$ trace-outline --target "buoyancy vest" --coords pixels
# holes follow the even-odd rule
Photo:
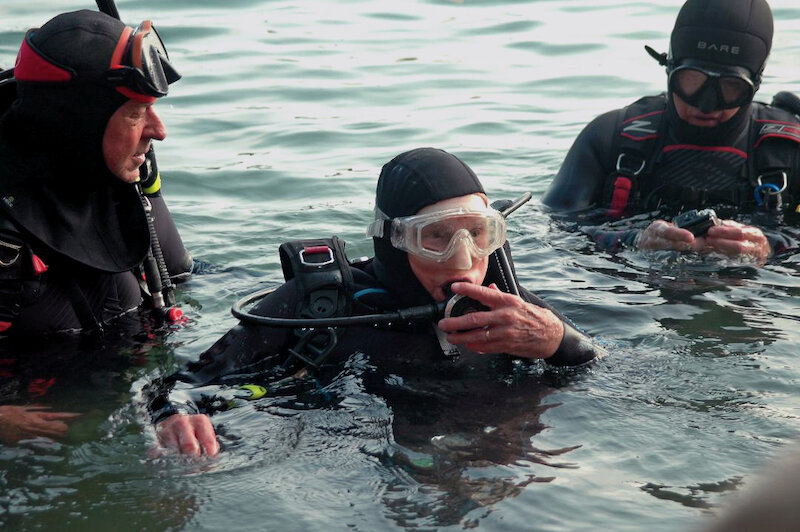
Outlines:
[[[800,196],[800,121],[793,113],[775,106],[753,103],[747,132],[738,146],[703,146],[683,144],[668,144],[666,118],[667,105],[666,94],[644,97],[626,108],[619,118],[615,136],[615,167],[604,184],[608,218],[616,219],[641,212],[650,211],[665,205],[676,209],[726,206],[742,213],[797,210]],[[702,155],[728,159],[732,168],[740,168],[730,179],[736,181],[721,189],[716,189],[699,179],[692,183],[682,182],[676,183],[657,175],[659,165],[666,154],[674,155],[679,152],[706,152]]]

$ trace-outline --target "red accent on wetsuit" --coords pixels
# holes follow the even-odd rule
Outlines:
[[[618,176],[615,181],[614,185],[614,189],[610,206],[607,215],[611,217],[617,218],[621,217],[628,202],[632,185],[631,179],[623,176]]]
[[[54,384],[56,379],[54,377],[49,379],[40,378],[31,380],[28,387],[28,392],[31,396],[38,397],[44,396],[49,388]]]
[[[11,322],[4,321],[0,321],[0,333],[4,332],[10,328],[12,324]]]
[[[22,44],[17,57],[14,72],[14,76],[18,81],[29,82],[69,82],[72,78],[72,74],[67,70],[51,63],[34,51],[25,39]]]
[[[34,271],[35,275],[39,275],[47,271],[48,269],[47,265],[36,255],[34,254],[32,259]]]

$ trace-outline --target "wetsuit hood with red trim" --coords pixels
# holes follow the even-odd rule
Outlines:
[[[442,150],[431,148],[419,148],[398,155],[383,166],[377,185],[375,206],[390,218],[414,215],[422,208],[446,199],[485,192],[475,173],[465,163],[455,156]],[[373,238],[375,257],[373,264],[375,274],[378,279],[403,306],[414,306],[433,302],[432,298],[417,279],[410,267],[406,252],[393,247],[387,239]]]
[[[115,49],[126,27],[122,22],[102,13],[83,10],[56,16],[40,28],[28,32],[20,50],[15,68],[17,98],[0,120],[0,208],[25,231],[56,254],[103,271],[116,272],[129,270],[141,262],[149,246],[149,233],[143,207],[135,187],[120,180],[106,166],[103,150],[103,138],[110,118],[129,98],[106,80]],[[142,101],[153,101],[152,97],[142,94]]]

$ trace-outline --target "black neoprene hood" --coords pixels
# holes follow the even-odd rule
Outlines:
[[[398,155],[383,166],[377,185],[376,196],[376,206],[386,215],[393,218],[414,215],[422,208],[440,201],[476,193],[484,193],[483,187],[472,169],[457,157],[440,149],[428,148],[418,148]],[[431,298],[411,271],[406,252],[394,248],[386,239],[374,238],[375,259],[374,263],[376,276],[400,301],[409,306],[430,302]]]
[[[690,58],[722,65],[739,66],[747,68],[754,78],[760,76],[771,49],[773,34],[773,15],[766,0],[688,0],[680,10],[671,37],[669,59],[672,65],[677,66],[685,59]]]
[[[35,51],[45,55],[48,60],[21,68],[17,99],[0,120],[0,157],[5,162],[0,170],[0,208],[23,229],[56,254],[90,267],[109,272],[127,271],[138,264],[146,254],[150,240],[143,207],[134,186],[123,182],[107,168],[103,151],[103,138],[110,118],[128,99],[104,82],[98,82],[109,67],[114,49],[125,27],[123,23],[107,15],[94,11],[84,10],[58,15],[26,36]],[[48,79],[56,70],[47,69],[50,63],[75,75],[68,79]]]

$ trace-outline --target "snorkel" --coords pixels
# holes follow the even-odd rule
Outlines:
[[[243,323],[273,327],[294,329],[303,328],[311,328],[388,325],[395,323],[416,323],[434,321],[446,316],[454,317],[476,309],[477,302],[460,295],[452,295],[444,301],[406,308],[391,312],[356,316],[343,316],[324,318],[283,318],[255,315],[244,309],[274,292],[278,287],[273,287],[246,295],[231,307],[231,314]],[[492,207],[499,211],[504,219],[531,199],[531,193],[527,192],[515,200],[500,200],[493,203]],[[508,283],[512,294],[519,295],[513,270],[502,246],[493,252],[497,257],[504,276],[513,281]]]

